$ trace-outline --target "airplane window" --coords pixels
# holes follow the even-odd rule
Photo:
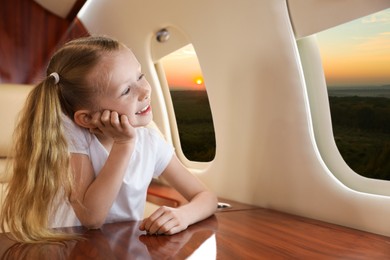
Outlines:
[[[327,86],[330,106],[334,139],[343,158],[350,167],[357,173],[363,176],[377,179],[390,180],[390,51],[390,8],[348,23],[330,29],[317,34],[318,43],[320,50]]]
[[[193,46],[190,44],[164,57],[161,61],[169,87],[175,114],[180,141],[181,148],[186,158],[191,161],[204,162],[209,162],[213,160],[215,155],[215,138],[213,122],[207,92],[197,57]]]

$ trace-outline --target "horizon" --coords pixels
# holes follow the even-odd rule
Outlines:
[[[327,88],[363,88],[390,88],[390,82],[389,84],[379,85],[351,85],[353,84],[347,85],[327,85]]]
[[[384,85],[327,85],[327,88],[330,89],[340,88],[345,89],[368,89],[372,88],[375,89],[379,89],[384,88],[382,89],[389,88],[390,90],[390,84],[386,84]],[[170,91],[194,91],[192,92],[206,91],[206,89],[200,88],[199,89],[189,88],[181,86],[176,86],[172,88],[170,88]]]

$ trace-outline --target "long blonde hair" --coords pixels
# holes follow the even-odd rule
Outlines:
[[[69,202],[73,191],[73,176],[70,165],[70,156],[66,139],[63,132],[62,118],[63,113],[73,119],[74,112],[82,108],[96,109],[96,99],[102,91],[99,79],[89,78],[88,77],[104,55],[119,48],[119,43],[107,37],[95,37],[78,38],[66,44],[54,54],[47,68],[47,77],[33,89],[27,99],[14,133],[14,146],[12,154],[11,178],[7,188],[7,194],[0,212],[0,228],[4,231],[8,227],[14,239],[20,242],[32,243],[45,242],[56,242],[76,237],[64,234],[49,228],[49,219],[56,211],[59,205],[59,200]],[[54,72],[59,75],[59,81],[49,74]]]

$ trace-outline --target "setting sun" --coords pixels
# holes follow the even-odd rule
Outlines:
[[[195,78],[195,82],[198,86],[199,85],[203,84],[203,80],[202,77],[199,77]]]

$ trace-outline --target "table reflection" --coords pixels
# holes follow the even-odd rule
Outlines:
[[[17,260],[28,259],[70,259],[70,253],[72,249],[76,243],[75,241],[69,243],[63,244],[38,244],[34,245],[26,244],[20,244],[16,243],[11,246],[4,251],[0,259],[13,259]]]
[[[59,244],[22,244],[13,242],[4,234],[0,234],[0,259],[108,259],[162,259],[175,258],[184,259],[196,254],[196,250],[207,249],[210,255],[216,255],[216,250],[215,233],[218,227],[217,217],[213,216],[192,226],[180,233],[171,236],[159,235],[148,235],[138,230],[139,222],[127,222],[107,224],[100,229],[96,230],[88,230],[81,227],[62,229],[66,232],[77,232],[81,234],[82,239],[78,241],[69,241]],[[211,244],[210,240],[215,240]]]

